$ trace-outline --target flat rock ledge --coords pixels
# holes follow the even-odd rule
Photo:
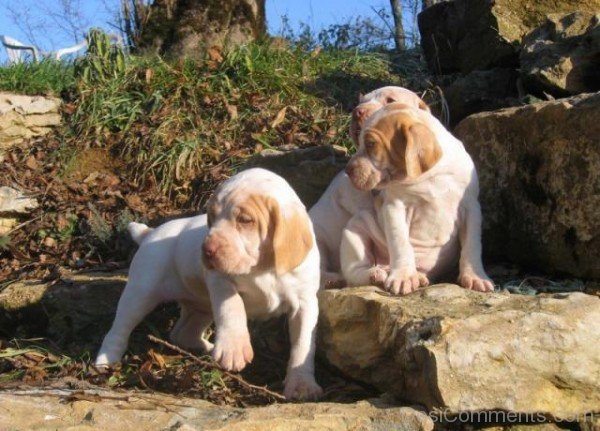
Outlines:
[[[163,430],[182,431],[205,430],[251,431],[326,430],[336,431],[351,430],[377,431],[391,429],[402,431],[433,431],[433,421],[425,414],[408,407],[391,407],[381,400],[377,399],[349,404],[321,403],[277,404],[265,407],[241,409],[214,405],[206,401],[156,394],[129,392],[91,391],[85,393],[73,394],[67,391],[47,390],[0,392],[0,402],[3,412],[0,416],[0,430],[56,430],[134,430],[138,431]]]
[[[526,413],[543,413],[553,418],[569,420],[600,409],[600,298],[580,293],[526,296],[497,292],[486,294],[465,290],[456,285],[444,284],[430,287],[404,297],[394,297],[373,286],[320,292],[319,350],[331,363],[350,376],[394,394],[405,401],[425,405],[429,410],[440,409],[450,414],[466,411],[493,411],[502,410]]]
[[[26,139],[45,135],[61,123],[61,117],[60,112],[61,100],[53,97],[19,95],[5,92],[0,92],[0,149],[5,149],[22,142]]]

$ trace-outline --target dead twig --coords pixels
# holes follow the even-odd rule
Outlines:
[[[245,387],[249,389],[261,392],[280,401],[286,401],[286,398],[280,394],[272,391],[264,387],[251,384],[245,381],[244,379],[237,375],[225,370],[216,364],[201,359],[195,355],[181,348],[152,335],[148,335],[148,339],[153,342],[164,346],[191,359],[200,365],[207,368],[213,369],[217,369],[230,378]]]

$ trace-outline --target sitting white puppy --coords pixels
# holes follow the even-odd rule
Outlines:
[[[340,257],[343,275],[350,285],[379,284],[394,294],[406,294],[454,272],[459,263],[459,283],[465,288],[483,291],[493,291],[493,283],[485,273],[481,259],[481,213],[478,197],[479,190],[477,174],[473,162],[460,141],[450,134],[438,120],[426,111],[414,109],[395,102],[384,107],[370,117],[360,135],[358,151],[348,163],[346,171],[354,186],[362,191],[381,190],[374,208],[361,211],[351,219],[343,232]]]
[[[345,172],[340,172],[334,179],[316,204],[310,209],[309,213],[314,227],[321,258],[321,284],[326,287],[340,287],[343,283],[342,276],[340,272],[340,246],[343,229],[353,215],[364,209],[373,208],[373,199],[370,191],[362,191],[355,188]],[[403,87],[388,86],[380,88],[360,97],[359,103],[352,112],[352,119],[350,127],[350,134],[355,143],[358,144],[358,136],[365,121],[375,112],[387,104],[398,102],[413,108],[429,112],[429,108],[422,99],[413,92]]]
[[[181,307],[181,316],[171,332],[171,340],[180,346],[212,352],[213,358],[226,370],[240,371],[254,358],[246,318],[263,318],[287,314],[291,344],[284,394],[288,398],[316,398],[323,392],[314,378],[315,331],[318,317],[319,257],[310,220],[303,205],[294,191],[282,177],[263,169],[250,169],[233,176],[219,186],[209,201],[207,214],[168,222],[154,229],[135,222],[129,225],[129,231],[140,246],[132,261],[127,284],[119,302],[115,320],[101,347],[96,360],[97,366],[118,362],[126,349],[130,332],[160,302],[177,301]],[[214,320],[216,329],[214,346],[202,336]]]

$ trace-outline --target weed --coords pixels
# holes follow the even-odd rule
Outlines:
[[[320,144],[351,145],[347,135],[348,117],[345,113],[356,103],[359,91],[365,92],[384,84],[404,84],[404,78],[390,74],[391,65],[385,55],[352,51],[327,50],[312,52],[299,48],[279,49],[258,43],[239,47],[202,62],[185,61],[173,64],[156,57],[129,57],[123,73],[112,75],[101,85],[81,85],[75,111],[67,117],[67,127],[63,138],[68,147],[84,149],[91,145],[107,148],[136,182],[156,184],[178,204],[197,207],[198,202],[189,200],[200,191],[193,188],[199,185],[206,189],[231,174],[240,161],[265,148],[275,148],[284,145],[301,147]]]
[[[92,235],[102,243],[107,244],[111,238],[113,234],[113,229],[109,222],[108,223],[92,203],[88,204],[88,208],[90,212],[89,223]]]
[[[4,251],[9,249],[11,243],[11,239],[9,235],[0,235],[0,251]]]
[[[78,80],[80,85],[87,86],[98,85],[102,85],[111,80],[120,77],[125,71],[125,62],[126,58],[123,50],[120,46],[111,44],[110,36],[99,29],[91,29],[88,33],[86,37],[88,47],[86,55],[80,58],[75,61],[75,76]]]
[[[26,62],[9,65],[5,67],[0,67],[0,90],[33,95],[43,94],[59,96],[63,91],[74,88],[75,81],[72,64],[68,62],[45,59],[39,62]]]

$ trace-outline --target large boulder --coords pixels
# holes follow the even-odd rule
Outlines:
[[[504,258],[551,272],[567,273],[578,277],[600,279],[600,163],[600,92],[520,107],[476,114],[466,118],[455,128],[455,133],[464,143],[475,162],[480,178],[480,197],[483,213],[484,249],[487,256]]]
[[[300,149],[294,149],[286,151],[268,149],[263,151],[252,158],[244,165],[242,169],[257,167],[268,169],[284,177],[291,185],[307,208],[309,208],[316,203],[334,177],[345,167],[348,159],[348,154],[345,148],[337,146],[322,145]]]
[[[61,120],[60,109],[61,103],[60,99],[48,97],[19,95],[5,92],[0,92],[0,151],[11,146],[22,142],[23,140],[44,135],[60,124]]]
[[[363,287],[321,291],[320,299],[319,350],[335,366],[352,377],[393,393],[405,400],[425,405],[429,409],[437,408],[449,414],[465,411],[505,411],[548,414],[556,418],[570,418],[600,409],[600,315],[600,298],[580,293],[528,296],[497,292],[486,294],[466,290],[454,285],[437,285],[403,297],[392,296],[374,287]]]
[[[541,24],[548,13],[563,13],[579,11],[597,12],[600,8],[600,0],[538,0],[534,2],[527,0],[497,0],[493,1],[471,0],[455,0],[433,5],[418,15],[418,21],[424,53],[431,70],[437,73],[466,72],[500,66],[505,67],[517,66],[519,49],[522,38]]]
[[[520,70],[525,86],[538,94],[546,92],[556,96],[576,95],[580,93],[600,91],[600,5],[596,13],[577,12],[569,14],[550,14],[545,23],[524,38],[522,50],[520,56]]]
[[[517,87],[518,73],[512,68],[495,68],[487,71],[473,71],[464,76],[460,76],[447,85],[441,85],[444,96],[448,104],[450,119],[450,126],[454,126],[467,116],[478,112],[494,110],[519,104]]]
[[[351,430],[376,431],[388,429],[403,431],[433,431],[433,422],[427,415],[410,408],[393,407],[378,399],[349,404],[317,403],[279,404],[265,407],[244,409],[213,405],[207,401],[149,393],[97,391],[33,390],[29,391],[8,391],[0,394],[0,402],[5,411],[0,417],[0,430],[37,430],[41,431],[70,430],[134,430],[141,431],[160,430],[187,431],[203,430],[256,431],[285,431],[289,430],[308,431],[326,430],[337,431]]]

